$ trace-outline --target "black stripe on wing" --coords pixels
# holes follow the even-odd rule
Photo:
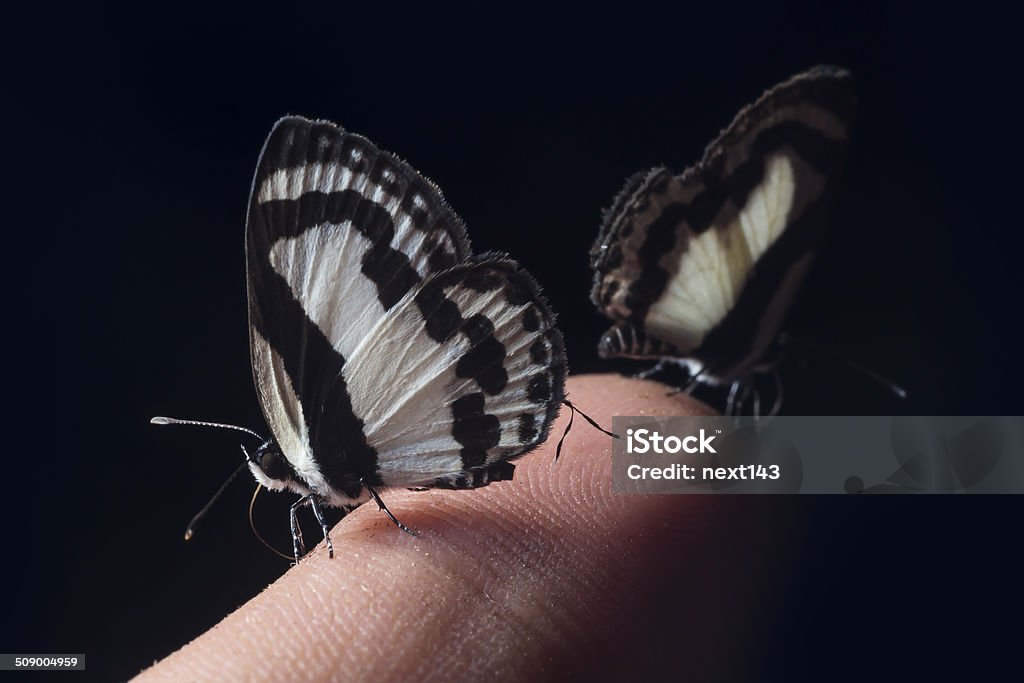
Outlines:
[[[470,489],[481,488],[495,482],[502,481],[510,481],[514,478],[515,465],[510,462],[500,462],[486,467],[438,478],[432,485],[433,488],[450,489]]]
[[[345,361],[318,327],[311,321],[283,278],[272,271],[260,277],[253,277],[250,265],[249,292],[251,326],[263,337],[281,360],[301,407],[314,459],[330,484],[350,497],[356,498],[363,487],[361,481],[364,477],[368,483],[377,484],[376,451],[366,443],[362,422],[353,410],[342,372]],[[259,372],[270,373],[269,368],[257,368],[254,356],[254,381],[260,386]],[[260,407],[267,413],[278,408],[264,404]],[[276,397],[287,402],[288,396]],[[268,424],[275,424],[268,414]]]

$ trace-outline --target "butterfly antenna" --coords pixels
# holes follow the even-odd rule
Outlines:
[[[281,552],[275,548],[261,536],[256,527],[254,521],[254,507],[256,499],[262,487],[259,483],[252,496],[249,507],[249,520],[250,526],[254,534],[259,541],[274,553],[290,562],[294,559],[293,558]]]
[[[228,478],[208,502],[192,519],[186,529],[184,537],[187,542],[194,536],[194,528],[208,512],[238,474],[245,469],[252,459],[243,445],[242,450],[246,459]],[[223,423],[183,419],[161,416],[157,416],[150,419],[151,424],[160,425],[191,425],[235,430],[248,434],[264,442],[268,441],[255,431],[239,426]]]
[[[255,437],[263,441],[268,441],[264,437],[254,431],[244,427],[229,424],[195,420],[181,419],[161,416],[157,416],[150,419],[151,424],[160,425],[188,425],[230,429],[243,432]]]
[[[900,399],[906,400],[908,393],[899,385],[858,362],[830,348],[804,338],[787,333],[783,333],[780,337],[780,344],[784,346],[791,341],[801,344],[818,352],[829,356],[864,374],[877,383],[887,389]]]
[[[572,404],[567,398],[562,401],[571,411],[569,422],[558,443],[556,449],[555,462],[560,456],[563,443],[573,424],[574,415],[578,413],[593,427],[605,434],[614,438],[621,439],[621,436],[603,428],[592,418]]]
[[[242,463],[228,478],[203,508],[193,517],[185,531],[184,538],[187,541],[193,537],[195,527],[208,512],[238,474],[248,467],[248,458],[247,461]]]

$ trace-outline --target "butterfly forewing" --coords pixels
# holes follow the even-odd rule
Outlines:
[[[632,177],[609,211],[592,253],[595,281],[592,298],[601,311],[616,322],[599,346],[602,355],[645,357],[670,356],[694,358],[722,379],[746,374],[776,337],[781,320],[821,237],[827,208],[842,167],[854,104],[849,74],[839,68],[817,67],[777,86],[743,110],[708,148],[702,161],[676,177],[662,167]]]

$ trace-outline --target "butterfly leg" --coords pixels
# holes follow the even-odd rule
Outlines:
[[[410,529],[400,522],[390,511],[385,505],[377,492],[371,487],[364,482],[365,487],[371,495],[373,499],[378,505],[379,509],[384,512],[393,523],[400,529],[416,537],[417,533]]]
[[[666,393],[666,396],[672,396],[681,393],[688,396],[691,395],[700,383],[704,370],[703,368],[701,371],[693,375],[685,386],[676,387]]]
[[[771,374],[775,383],[776,393],[775,401],[772,408],[768,414],[769,418],[776,416],[780,410],[784,393],[784,389],[782,379],[777,368],[773,368]]]
[[[753,396],[754,388],[752,383],[748,378],[741,381],[741,387],[739,397],[736,403],[736,409],[734,415],[737,419],[744,414],[745,408]],[[752,412],[756,423],[759,417],[756,413]],[[751,409],[753,410],[759,410],[759,404]]]
[[[725,415],[730,417],[733,416],[736,408],[737,396],[741,386],[741,382],[737,380],[732,383],[727,400]]]
[[[290,525],[293,543],[293,551],[296,565],[306,551],[301,529],[298,520],[298,510],[304,505],[308,503],[310,496],[307,495],[301,498],[290,507]]]
[[[329,527],[325,520],[319,499],[313,496],[308,496],[309,500],[309,504],[315,516],[323,531],[324,539],[329,553],[329,557],[333,559],[334,555],[334,551],[333,544],[329,535]]]
[[[701,383],[706,381],[706,375],[713,374],[711,366],[707,364],[702,364],[699,370],[694,373],[688,366],[689,376],[688,383],[684,386],[677,386],[665,394],[671,396],[681,393],[691,396],[694,391]],[[671,359],[665,358],[660,363],[674,364]]]
[[[664,371],[668,364],[665,359],[661,359],[652,367],[638,373],[634,377],[637,379],[646,379],[663,371]]]

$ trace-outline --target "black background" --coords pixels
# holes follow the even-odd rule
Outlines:
[[[697,8],[630,4],[574,10],[504,6],[436,15],[428,8],[347,9],[184,6],[147,10],[91,6],[25,20],[25,50],[9,50],[6,62],[18,94],[7,105],[11,148],[27,152],[8,191],[7,236],[9,399],[28,409],[9,414],[3,652],[87,652],[90,678],[125,678],[206,630],[288,568],[254,540],[244,516],[251,486],[236,483],[191,544],[180,540],[184,525],[239,461],[233,434],[148,426],[155,413],[220,420],[265,429],[250,384],[242,243],[245,205],[257,154],[273,122],[286,112],[331,119],[397,153],[439,184],[468,227],[475,251],[507,250],[539,279],[561,320],[573,372],[636,369],[600,362],[593,348],[606,323],[590,305],[587,254],[605,208],[630,172],[663,163],[682,171],[741,106],[775,83],[818,62],[846,65],[857,78],[859,113],[828,248],[817,261],[787,326],[904,384],[912,398],[902,404],[858,374],[812,353],[786,364],[787,414],[1021,414],[1020,328],[1021,277],[1017,136],[1015,18],[982,13],[939,15],[926,8],[813,10],[782,2]],[[881,497],[869,499],[803,498],[803,550],[786,593],[789,606],[751,653],[765,680],[968,670],[1002,656],[1011,632],[996,623],[1020,605],[1019,498]],[[256,521],[284,548],[285,497],[264,496]]]

